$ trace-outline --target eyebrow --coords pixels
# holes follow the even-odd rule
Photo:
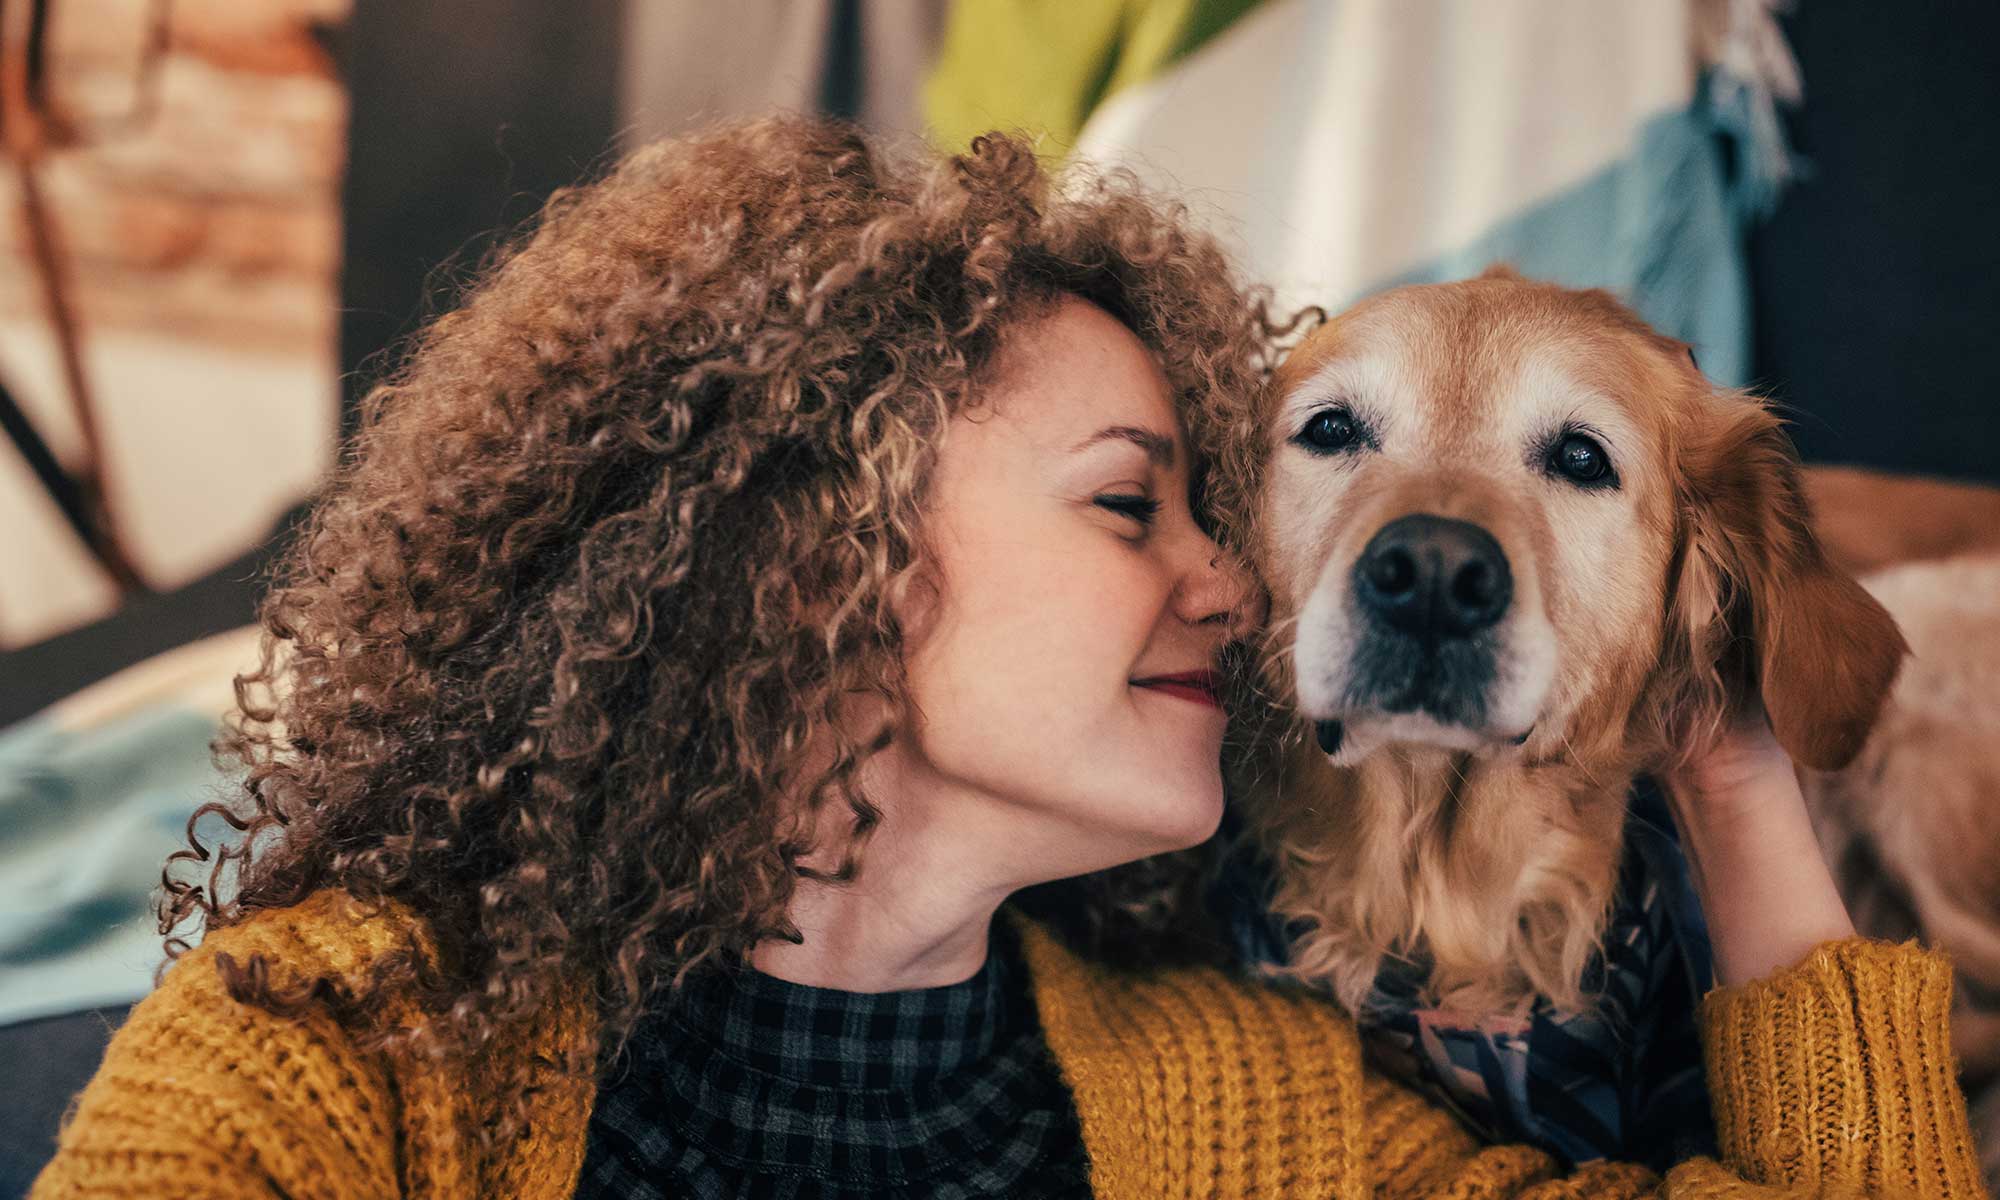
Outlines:
[[[1121,426],[1106,427],[1078,443],[1072,449],[1072,453],[1080,452],[1105,441],[1123,440],[1140,446],[1154,464],[1162,468],[1172,468],[1177,456],[1175,440],[1152,430],[1134,426]]]

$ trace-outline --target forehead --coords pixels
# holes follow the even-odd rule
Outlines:
[[[1099,307],[1081,299],[1064,296],[1050,312],[1009,330],[983,398],[995,411],[1016,422],[1036,441],[1062,442],[1089,435],[1108,425],[1133,425],[1176,436],[1179,426],[1170,384],[1153,354],[1126,326]]]

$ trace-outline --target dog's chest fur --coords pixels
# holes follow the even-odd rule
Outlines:
[[[1305,930],[1293,942],[1288,973],[1329,989],[1352,1011],[1359,1013],[1386,955],[1431,964],[1429,1000],[1442,1007],[1482,1014],[1523,1014],[1539,993],[1563,1011],[1588,1007],[1581,981],[1604,928],[1616,883],[1631,765],[1590,770],[1568,763],[1531,765],[1518,761],[1484,761],[1444,751],[1386,751],[1350,769],[1331,766],[1307,738],[1287,738],[1288,748],[1245,786],[1250,833],[1272,863],[1278,883],[1272,910]]]

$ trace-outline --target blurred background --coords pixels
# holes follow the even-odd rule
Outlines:
[[[1457,277],[1506,260],[1528,274],[1617,289],[1724,383],[1756,386],[1784,406],[1805,457],[1916,481],[1883,494],[1936,517],[1944,547],[2000,527],[1999,478],[2000,225],[1991,213],[2000,140],[2000,6],[1969,0],[1895,6],[1855,0],[815,0],[0,0],[0,740],[0,1055],[30,1097],[0,1119],[0,1197],[25,1188],[67,1099],[158,958],[145,900],[192,807],[217,787],[204,747],[247,655],[260,573],[396,346],[555,188],[604,170],[623,149],[709,121],[779,108],[844,115],[887,134],[957,146],[991,126],[1033,131],[1049,154],[1126,167],[1181,196],[1285,302],[1340,306],[1389,283]]]

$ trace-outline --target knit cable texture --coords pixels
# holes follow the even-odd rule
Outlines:
[[[1949,964],[1923,949],[1854,940],[1831,944],[1773,979],[1711,994],[1702,1013],[1723,1158],[1682,1164],[1662,1181],[1639,1167],[1599,1163],[1565,1175],[1544,1153],[1523,1146],[1481,1146],[1442,1109],[1363,1068],[1353,1025],[1322,999],[1202,970],[1120,975],[1080,960],[1032,925],[1022,938],[1047,1039],[1076,1100],[1098,1194],[1109,1199],[1187,1197],[1579,1198],[1855,1195],[1966,1198],[1983,1196],[1948,1047]],[[229,1000],[216,975],[214,956],[262,954],[288,972],[332,971],[358,980],[372,960],[413,940],[427,950],[422,921],[393,906],[372,913],[333,891],[218,932],[174,967],[113,1039],[103,1066],[83,1094],[30,1198],[194,1196],[216,1200],[562,1199],[574,1191],[594,1088],[538,1066],[526,1134],[488,1153],[474,1134],[499,1108],[499,1081],[517,1064],[554,1064],[596,1035],[587,1006],[563,1001],[532,1028],[493,1045],[474,1063],[427,1063],[362,1052],[331,1016],[286,1019]]]
[[[278,979],[329,973],[358,983],[376,958],[410,944],[431,953],[424,925],[398,905],[371,914],[344,893],[323,890],[292,909],[267,911],[210,937],[171,968],[159,988],[134,1008],[66,1122],[56,1156],[30,1192],[30,1197],[171,1197],[175,1200],[355,1200],[381,1198],[566,1197],[575,1188],[591,1094],[587,1084],[539,1072],[526,1137],[490,1156],[477,1153],[476,1130],[498,1110],[488,1080],[504,1077],[505,1061],[554,1062],[570,1039],[594,1037],[594,1026],[581,1008],[559,1007],[548,1020],[474,1062],[429,1064],[365,1055],[332,1017],[282,1018],[228,998],[217,973],[215,955],[265,956]]]
[[[1980,1196],[1984,1193],[1948,1033],[1953,972],[1942,956],[1854,938],[1821,947],[1800,964],[1760,986],[1716,991],[1703,1003],[1704,1051],[1724,1158],[1755,1179],[1873,1195]]]

